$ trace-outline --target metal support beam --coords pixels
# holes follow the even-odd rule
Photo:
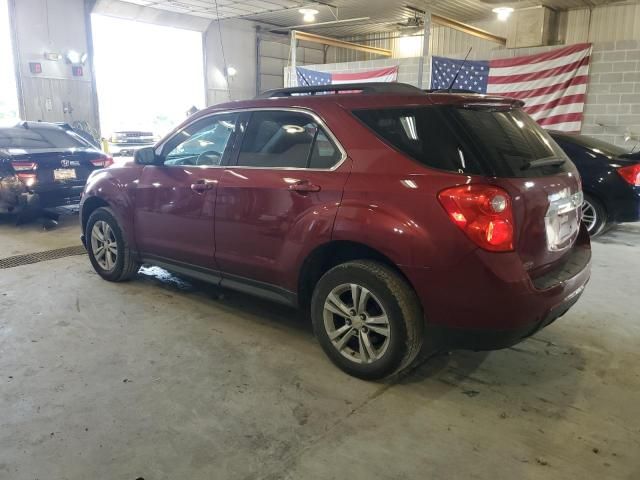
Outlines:
[[[423,40],[423,46],[421,56],[419,61],[418,74],[418,87],[422,89],[426,88],[424,84],[424,68],[425,60],[429,54],[429,43],[431,27],[431,21],[432,19],[431,12],[428,11],[424,13],[423,21],[424,25]]]
[[[461,31],[465,33],[482,39],[491,41],[506,45],[507,39],[504,37],[499,36],[473,26],[445,17],[437,15],[432,15],[431,18],[432,22],[437,24]]]
[[[292,31],[292,35],[295,33],[297,40],[307,41],[313,43],[332,46],[334,47],[355,50],[387,57],[392,57],[392,51],[388,49],[379,48],[341,40],[300,31],[296,31]]]
[[[297,36],[298,32],[292,29],[290,36],[291,40],[290,47],[290,61],[291,67],[288,85],[286,86],[294,86],[292,78],[295,79],[297,78],[296,72],[297,60]]]

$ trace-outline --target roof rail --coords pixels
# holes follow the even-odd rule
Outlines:
[[[297,96],[325,94],[353,93],[355,92],[365,94],[405,94],[409,95],[424,94],[422,90],[409,84],[401,83],[379,82],[373,82],[369,83],[359,83],[331,85],[306,86],[269,90],[255,97],[260,99],[269,98],[277,98]]]

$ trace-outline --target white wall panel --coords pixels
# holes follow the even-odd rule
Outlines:
[[[635,40],[640,39],[640,2],[630,4],[612,5],[595,8],[591,10],[587,9],[570,10],[567,14],[567,24],[566,43],[575,43],[587,41],[594,42],[600,42],[624,40]]]

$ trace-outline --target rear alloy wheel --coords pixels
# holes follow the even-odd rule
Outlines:
[[[600,202],[589,195],[585,195],[582,207],[582,220],[591,236],[595,237],[602,233],[606,224],[606,212]]]
[[[325,301],[323,314],[324,326],[334,347],[346,358],[357,363],[365,364],[374,362],[383,357],[388,347],[391,334],[388,317],[380,301],[371,292],[361,285],[352,283],[339,285],[332,290]]]
[[[414,291],[404,278],[391,268],[379,262],[364,260],[356,260],[339,265],[330,270],[318,281],[312,299],[312,319],[315,333],[324,351],[335,364],[350,375],[365,379],[379,379],[392,374],[410,365],[418,354],[422,345],[424,322],[420,305]]]
[[[129,248],[123,235],[120,226],[110,208],[102,207],[97,209],[90,215],[85,232],[86,245],[90,260],[95,270],[104,279],[117,282],[131,279],[137,272],[139,267],[134,254]]]

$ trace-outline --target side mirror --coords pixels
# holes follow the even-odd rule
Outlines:
[[[157,163],[157,156],[156,158],[154,147],[143,147],[145,148],[138,149],[135,153],[134,160],[136,164],[145,165],[153,165]]]

